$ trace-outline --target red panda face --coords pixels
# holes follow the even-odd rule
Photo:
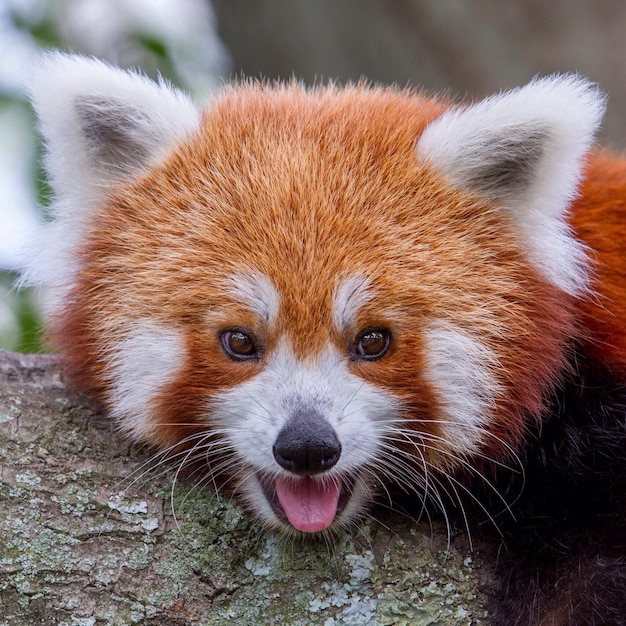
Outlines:
[[[70,244],[50,244],[31,267],[31,277],[44,276],[52,257],[64,278],[50,280],[58,294],[52,313],[52,338],[64,351],[69,376],[100,399],[131,437],[166,448],[185,463],[202,466],[206,479],[228,487],[268,524],[309,533],[350,524],[391,482],[423,498],[436,497],[440,479],[484,458],[502,460],[513,450],[529,420],[537,419],[551,386],[565,363],[565,343],[572,330],[571,298],[585,285],[585,258],[564,220],[564,207],[576,184],[579,162],[598,114],[595,93],[574,78],[541,82],[491,103],[463,110],[396,90],[242,86],[229,88],[199,116],[181,94],[128,74],[80,59],[53,56],[49,64],[102,75],[97,85],[68,85],[51,116],[38,104],[50,145],[49,170],[58,180],[67,176],[68,162],[53,163],[72,136],[83,183],[72,180],[58,188],[57,220],[50,229],[71,230]],[[572,129],[555,112],[565,94],[580,101],[572,126],[580,126],[577,140],[568,144]],[[104,76],[121,95],[120,99],[97,92]],[[559,186],[544,171],[551,163]]]

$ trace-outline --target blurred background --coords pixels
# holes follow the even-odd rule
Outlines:
[[[140,67],[151,76],[162,74],[202,102],[224,81],[244,75],[277,78],[299,77],[308,83],[337,79],[343,83],[365,77],[374,82],[418,85],[432,91],[475,98],[529,81],[534,75],[558,72],[580,72],[600,84],[610,94],[608,115],[600,139],[621,151],[626,143],[626,2],[619,0],[339,0],[94,0],[0,0],[0,348],[38,352],[38,296],[29,290],[17,291],[12,287],[21,265],[20,248],[30,229],[44,218],[50,194],[38,164],[41,148],[31,111],[23,98],[25,81],[41,50],[53,47],[94,55],[123,66]]]

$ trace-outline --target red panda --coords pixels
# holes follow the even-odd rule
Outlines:
[[[201,110],[175,88],[94,60],[54,53],[44,60],[32,81],[31,94],[47,149],[45,164],[54,193],[52,219],[37,236],[24,280],[50,290],[48,338],[62,352],[67,381],[94,396],[131,439],[159,447],[187,464],[200,464],[206,477],[237,497],[260,521],[287,532],[322,533],[348,528],[393,488],[410,494],[419,507],[462,510],[488,516],[503,535],[510,559],[491,616],[499,624],[626,624],[626,537],[626,160],[591,147],[606,104],[600,90],[577,75],[551,76],[474,103],[459,104],[413,91],[362,84],[343,87],[245,82],[225,87]]]

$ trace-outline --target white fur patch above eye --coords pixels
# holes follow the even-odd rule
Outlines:
[[[265,275],[259,272],[253,272],[234,275],[228,279],[226,288],[229,294],[239,301],[264,322],[270,326],[274,324],[278,316],[280,304],[280,297],[271,280]]]
[[[431,322],[424,334],[426,344],[425,375],[434,388],[442,410],[441,426],[444,438],[454,452],[463,455],[473,453],[483,441],[484,427],[488,420],[500,391],[499,384],[495,376],[498,364],[497,357],[490,349],[468,334],[443,321]]]
[[[185,354],[182,335],[176,330],[147,321],[135,325],[118,341],[110,352],[109,364],[111,375],[111,391],[109,397],[110,411],[122,430],[137,440],[145,440],[153,428],[153,418],[154,402],[158,395],[168,383],[172,382],[184,363]]]
[[[595,86],[579,77],[566,75],[534,80],[527,86],[491,97],[469,107],[455,107],[429,125],[417,142],[418,155],[443,173],[453,185],[475,191],[500,204],[511,216],[530,258],[546,278],[569,293],[576,295],[585,289],[588,281],[588,263],[583,247],[573,236],[567,221],[568,209],[577,192],[584,154],[589,150],[605,109],[605,99]]]
[[[333,321],[337,329],[341,331],[353,324],[356,317],[363,306],[371,300],[372,296],[370,280],[358,274],[354,274],[340,283],[337,287],[334,298],[332,313]]]

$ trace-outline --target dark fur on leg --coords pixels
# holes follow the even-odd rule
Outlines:
[[[555,396],[551,415],[541,428],[531,436],[523,457],[525,468],[524,485],[519,477],[500,470],[497,482],[502,493],[509,498],[521,491],[521,496],[513,506],[515,520],[509,519],[500,524],[504,535],[502,552],[497,565],[498,587],[493,593],[491,611],[493,623],[499,626],[543,626],[626,625],[626,386],[592,364],[579,361],[581,374],[571,375]]]

